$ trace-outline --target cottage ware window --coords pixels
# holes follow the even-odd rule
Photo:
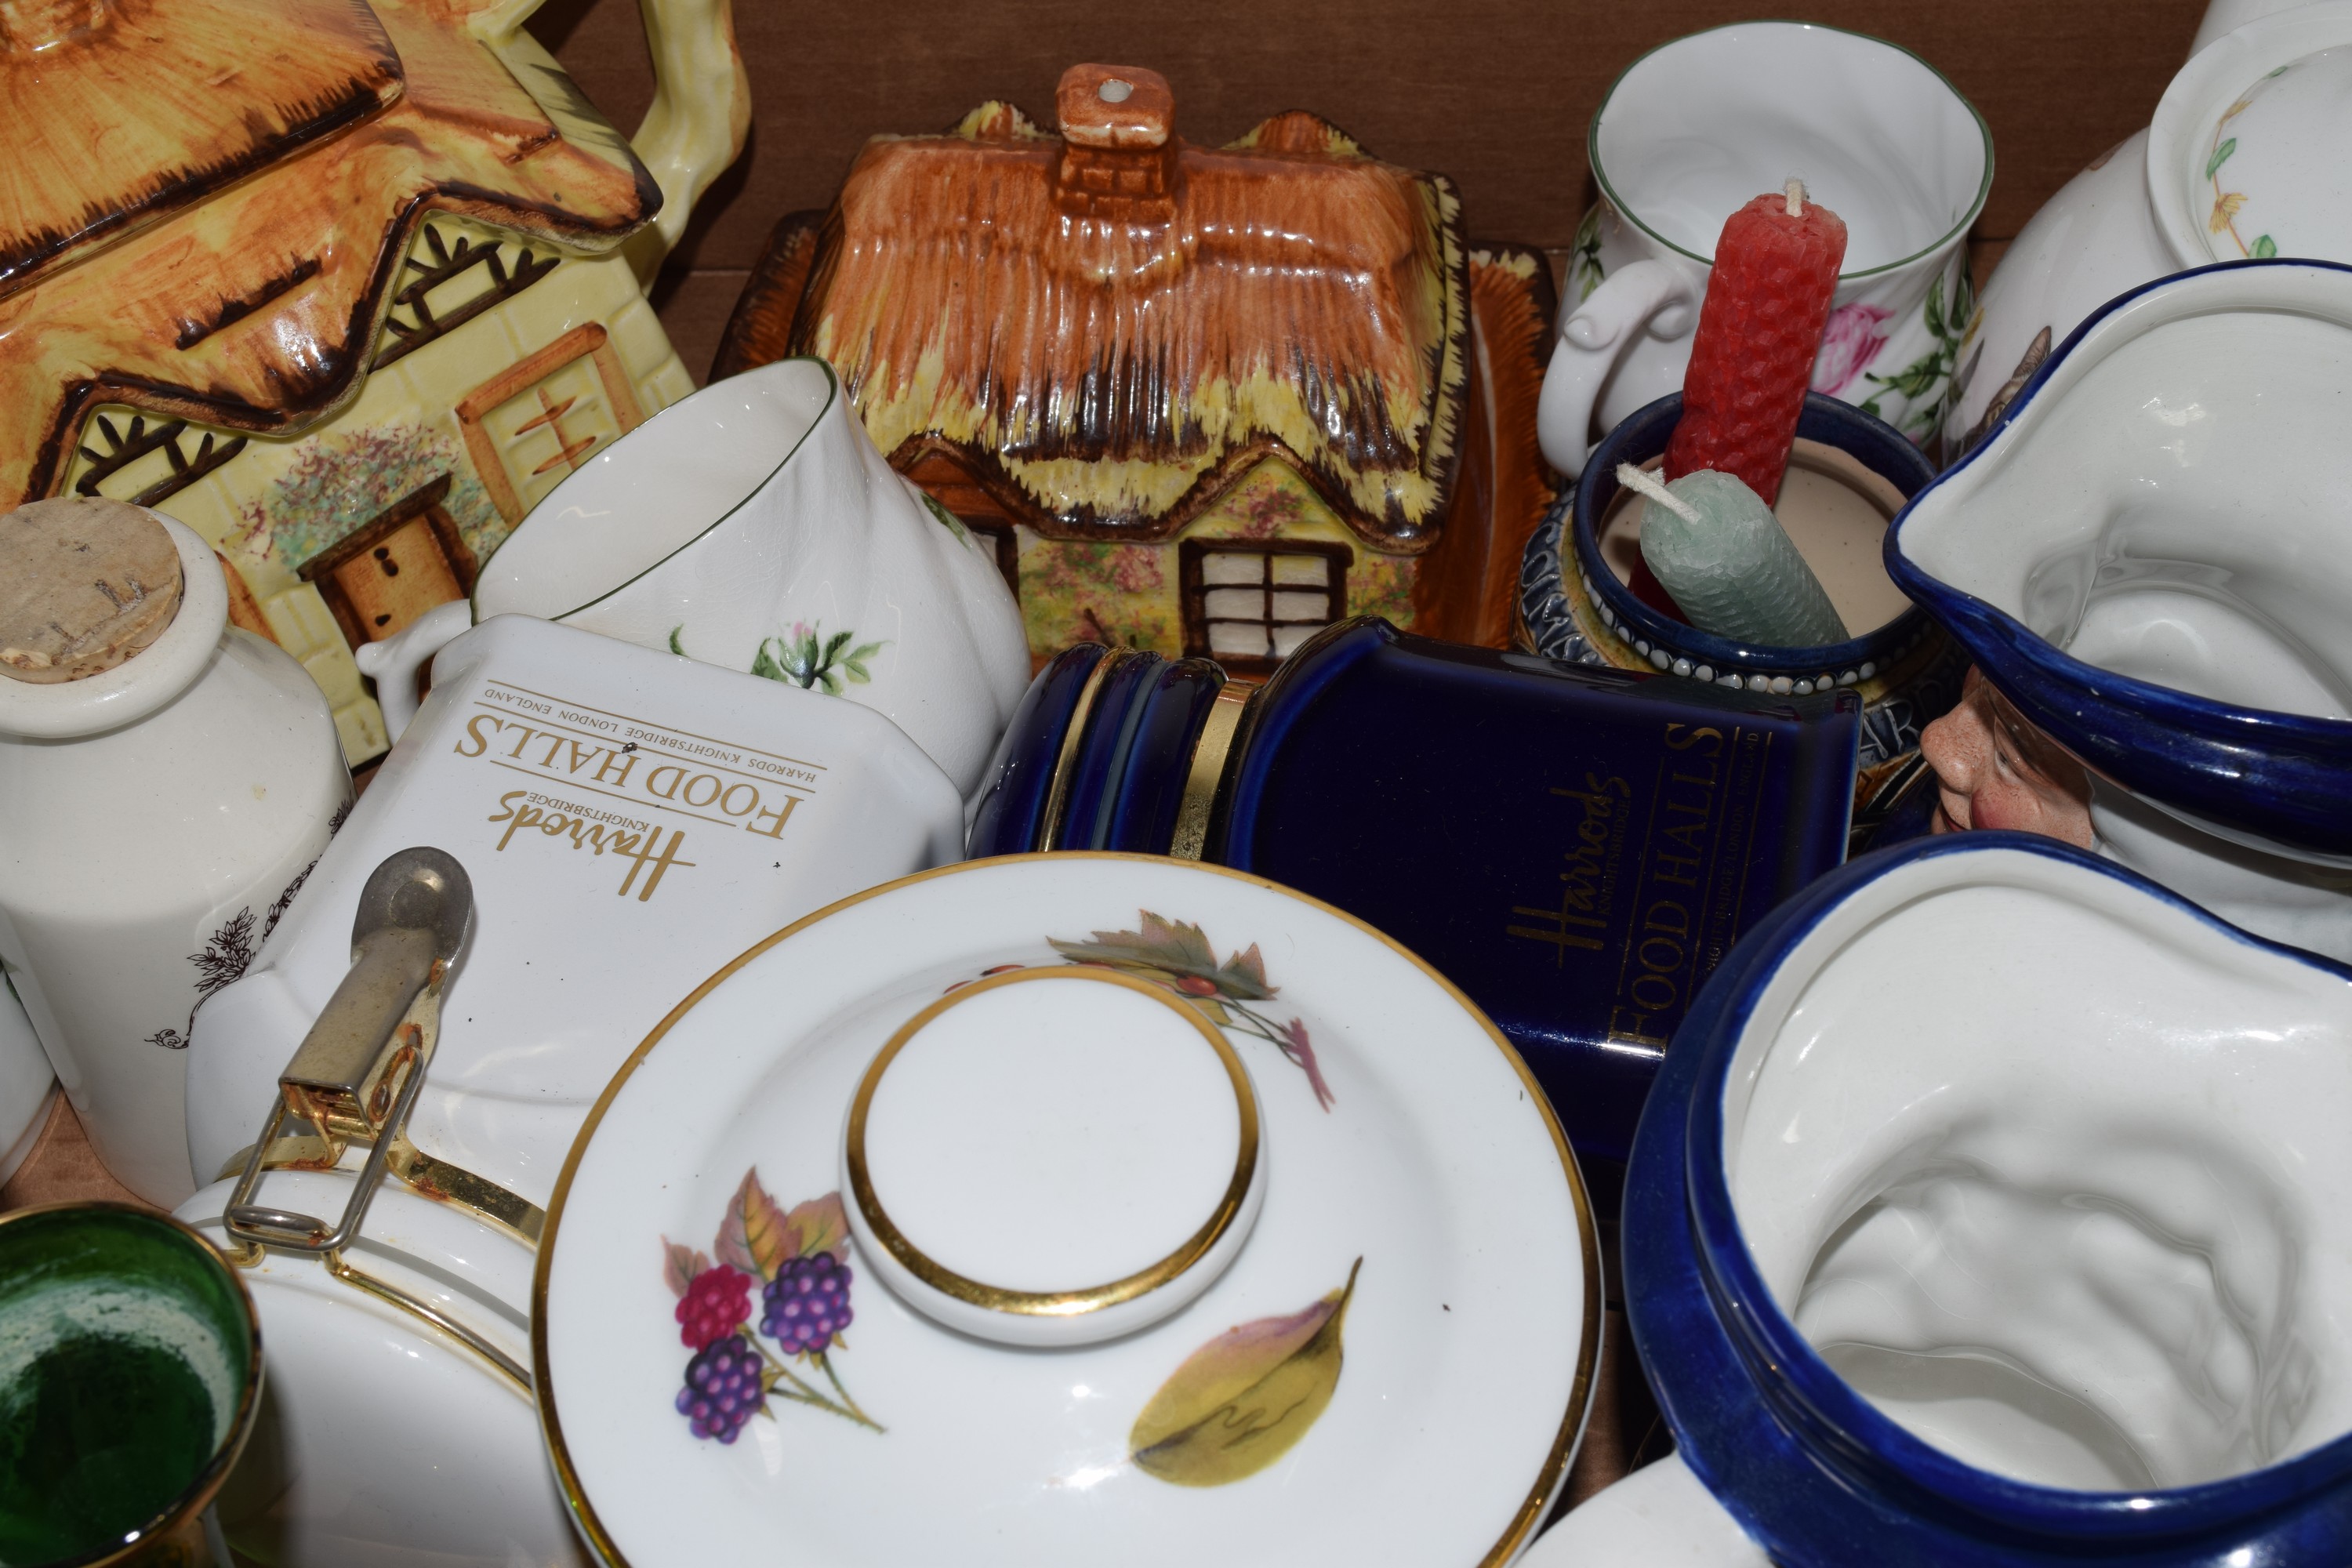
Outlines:
[[[1185,541],[1180,553],[1187,654],[1211,657],[1245,669],[1271,666],[1344,613],[1346,573],[1353,553],[1345,544],[1282,540],[1264,541]]]

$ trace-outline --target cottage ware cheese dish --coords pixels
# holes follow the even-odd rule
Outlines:
[[[1153,857],[1051,854],[976,862],[870,891],[751,950],[689,998],[629,1061],[574,1147],[540,1255],[533,1374],[549,1445],[583,1534],[607,1563],[788,1559],[799,1566],[1289,1563],[1313,1562],[1509,1563],[1549,1507],[1583,1425],[1599,1323],[1598,1256],[1580,1176],[1544,1099],[1499,1036],[1444,981],[1368,926],[1254,877]],[[1197,1295],[1113,1338],[968,1333],[974,1311],[1080,1320],[1191,1288]],[[1262,1170],[1263,1200],[1229,1260],[1182,1244]],[[903,1287],[929,1261],[991,1290]],[[1115,1062],[1141,1041],[1154,1055],[1148,1095]],[[871,1242],[877,1196],[913,1247]]]

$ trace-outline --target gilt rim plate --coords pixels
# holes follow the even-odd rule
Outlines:
[[[969,862],[889,883],[821,910],[735,959],[671,1012],[614,1079],[573,1143],[551,1205],[532,1293],[535,1395],[558,1480],[583,1534],[604,1562],[644,1568],[724,1556],[831,1568],[945,1560],[1037,1568],[1116,1560],[1137,1567],[1392,1560],[1501,1568],[1526,1547],[1562,1485],[1590,1407],[1601,1323],[1601,1269],[1591,1204],[1551,1109],[1510,1046],[1450,983],[1395,942],[1342,911],[1243,872],[1152,857],[1066,852]],[[856,1084],[889,1036],[941,994],[1013,967],[1092,964],[1165,988],[1218,1026],[1245,1063],[1262,1104],[1269,1176],[1261,1216],[1236,1260],[1200,1298],[1164,1321],[1114,1341],[1046,1351],[995,1345],[949,1331],[890,1294],[851,1238],[837,1189],[842,1127]]]

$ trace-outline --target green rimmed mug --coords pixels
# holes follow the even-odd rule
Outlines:
[[[253,1428],[263,1375],[258,1321],[247,1290],[226,1258],[199,1234],[173,1218],[120,1204],[62,1204],[0,1215],[0,1568],[80,1568],[85,1565],[187,1568],[229,1562],[209,1507]]]

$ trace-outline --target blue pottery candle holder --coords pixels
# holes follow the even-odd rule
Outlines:
[[[1658,398],[1624,420],[1595,448],[1580,479],[1531,536],[1522,561],[1519,602],[1522,640],[1537,653],[1585,664],[1661,672],[1703,684],[1773,695],[1802,695],[1826,689],[1853,690],[1863,700],[1857,773],[1856,838],[1865,844],[1896,809],[1924,795],[1917,753],[1920,731],[1957,702],[1968,658],[1916,605],[1875,629],[1839,643],[1800,648],[1752,645],[1706,633],[1642,603],[1603,557],[1602,526],[1622,489],[1615,474],[1620,462],[1641,468],[1662,457],[1681,415],[1681,394]],[[1808,393],[1797,437],[1850,458],[1906,500],[1932,481],[1936,468],[1900,432],[1852,405]]]

